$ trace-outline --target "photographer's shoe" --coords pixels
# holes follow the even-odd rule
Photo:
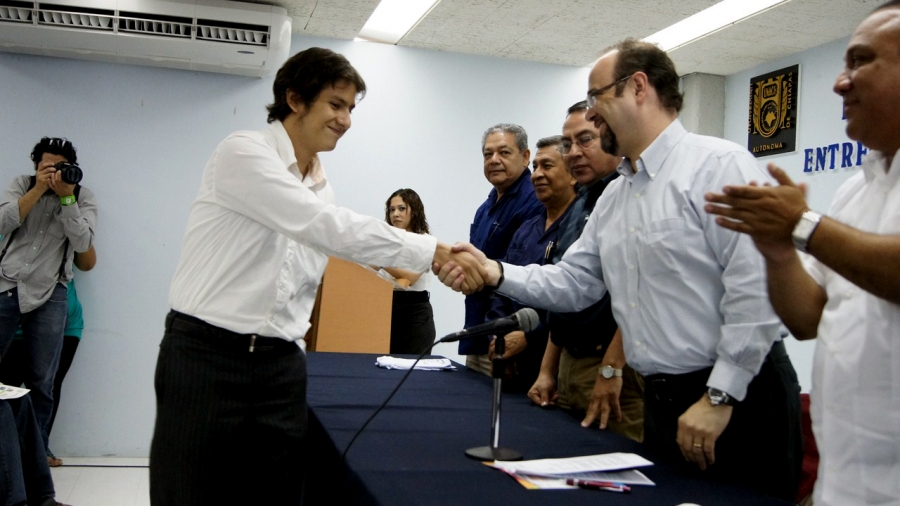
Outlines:
[[[51,467],[58,467],[63,465],[63,463],[62,459],[58,458],[54,455],[52,453],[48,453],[47,458],[48,465]]]

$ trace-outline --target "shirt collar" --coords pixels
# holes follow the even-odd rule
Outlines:
[[[271,124],[269,128],[276,142],[276,149],[280,158],[291,171],[296,171],[297,174],[306,185],[315,190],[319,189],[325,185],[326,181],[325,174],[320,161],[317,155],[314,156],[307,168],[307,172],[304,178],[299,169],[291,140],[281,121],[276,121]]]
[[[895,153],[890,167],[886,165],[887,157],[884,151],[871,150],[863,161],[862,168],[867,183],[877,179],[886,181],[891,183],[897,180],[900,169],[900,161],[897,160],[900,155],[900,151]]]
[[[687,133],[680,120],[675,118],[644,151],[636,162],[638,170],[636,172],[630,160],[625,157],[617,168],[617,172],[628,178],[641,171],[646,171],[648,178],[654,180],[666,159],[674,148],[683,138]]]

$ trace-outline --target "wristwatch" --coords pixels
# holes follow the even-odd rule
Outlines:
[[[821,219],[821,215],[815,212],[808,210],[802,214],[800,219],[795,226],[792,233],[792,240],[796,248],[803,252],[807,252],[810,238],[818,226]]]
[[[734,406],[739,402],[727,393],[721,390],[715,388],[709,387],[707,391],[707,395],[710,403],[713,407],[721,405]]]
[[[623,373],[623,369],[616,369],[609,365],[606,365],[599,368],[598,374],[604,378],[609,379],[615,377],[622,377]]]
[[[60,201],[62,206],[68,206],[73,205],[76,201],[76,199],[74,195],[67,195],[69,196],[60,197]]]

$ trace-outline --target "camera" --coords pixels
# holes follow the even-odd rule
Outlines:
[[[66,162],[59,162],[54,166],[57,171],[61,173],[61,179],[67,184],[77,184],[83,179],[83,171],[78,165]]]

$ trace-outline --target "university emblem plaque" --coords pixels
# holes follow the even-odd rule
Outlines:
[[[797,87],[799,80],[799,64],[752,78],[750,82],[750,96],[748,130],[748,149],[757,157],[793,152],[796,148]]]

